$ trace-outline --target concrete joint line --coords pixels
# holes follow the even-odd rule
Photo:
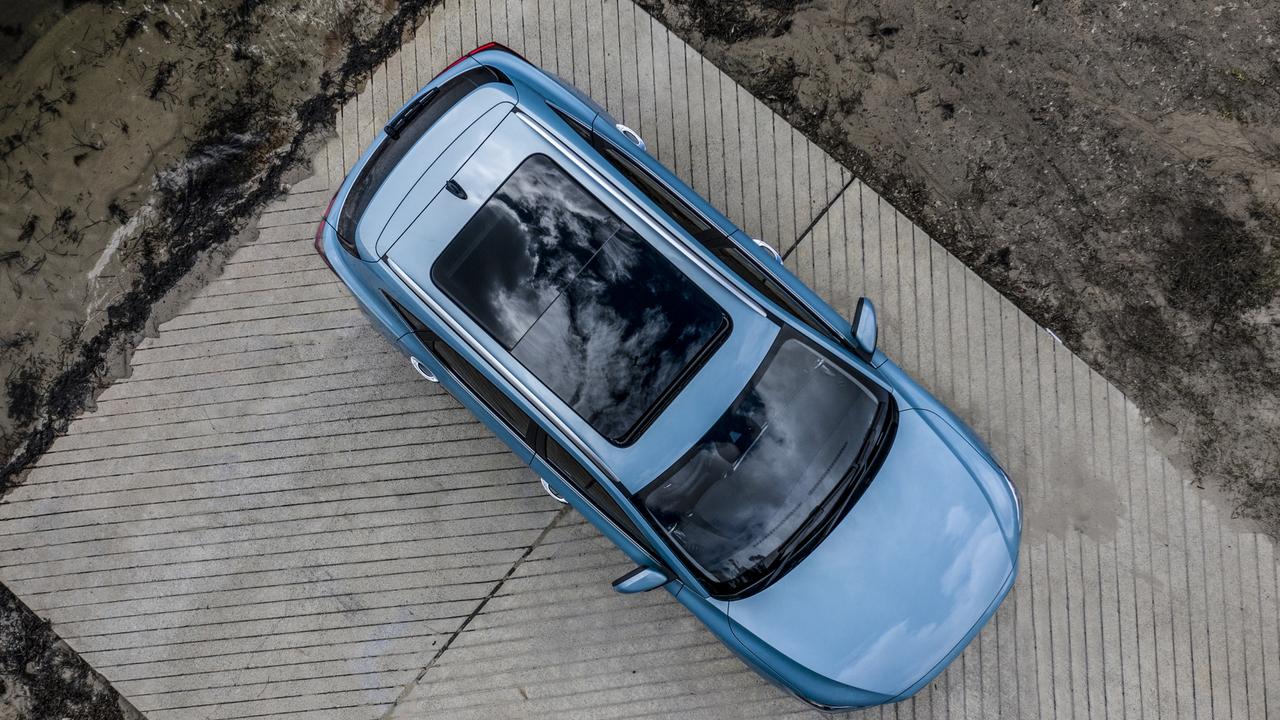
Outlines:
[[[813,229],[816,225],[829,211],[833,206],[847,191],[857,178],[850,173],[850,178],[840,190],[831,197],[827,203],[822,209],[804,229],[798,234],[791,246],[781,253],[781,257],[785,261]]]
[[[570,506],[566,505],[560,508],[551,520],[502,577],[494,585],[452,634],[447,639],[423,669],[406,685],[382,716],[382,720],[389,720],[401,703],[422,681],[427,673],[440,659],[453,643],[469,625],[483,610],[487,604],[501,589],[507,580],[511,578],[523,563],[542,542],[550,532],[569,511]]]

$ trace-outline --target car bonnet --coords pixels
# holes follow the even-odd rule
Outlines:
[[[890,696],[903,693],[945,660],[996,602],[1013,569],[1011,554],[988,500],[970,472],[956,456],[949,443],[964,440],[942,436],[914,411],[902,411],[894,446],[859,502],[820,545],[777,583],[754,595],[730,602],[728,612],[735,623],[812,672],[850,686]]]

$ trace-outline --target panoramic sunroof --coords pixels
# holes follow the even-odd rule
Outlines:
[[[730,324],[725,313],[691,280],[545,155],[532,155],[522,163],[442,252],[432,268],[433,281],[530,371],[603,436],[617,444],[629,444],[722,339]]]

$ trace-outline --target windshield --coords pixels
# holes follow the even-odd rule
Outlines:
[[[862,457],[878,415],[880,396],[802,338],[791,336],[778,341],[754,379],[720,419],[673,468],[642,490],[637,497],[645,511],[712,585],[736,591],[752,583],[784,559],[795,542],[842,481],[858,482],[851,472]]]

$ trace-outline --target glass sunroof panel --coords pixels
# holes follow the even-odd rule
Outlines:
[[[442,252],[432,268],[433,279],[459,305],[505,347],[510,350],[608,238],[621,226],[616,217],[545,155],[533,155],[522,163]]]
[[[434,282],[545,385],[606,438],[624,445],[658,412],[728,331],[728,316],[696,284],[546,156],[534,155],[522,164],[445,249],[431,270]]]

